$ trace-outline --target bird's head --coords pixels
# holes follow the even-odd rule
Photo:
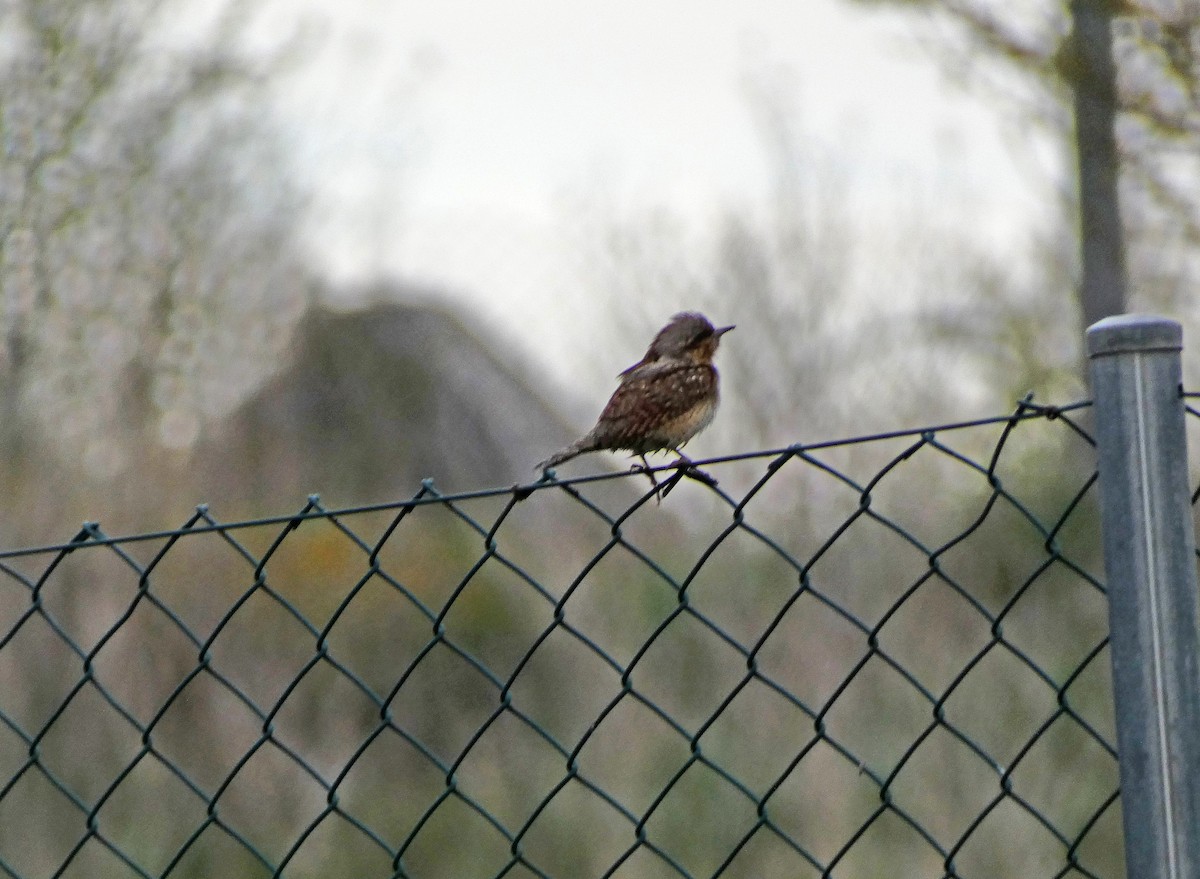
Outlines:
[[[690,360],[697,363],[710,363],[717,349],[721,335],[735,328],[733,325],[717,328],[704,316],[696,312],[682,312],[673,316],[668,324],[659,331],[641,361],[620,374],[625,375],[644,365],[663,360]]]

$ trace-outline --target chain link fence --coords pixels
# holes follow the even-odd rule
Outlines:
[[[1026,399],[1008,416],[704,460],[700,472],[660,467],[657,491],[642,473],[610,473],[447,495],[429,481],[407,502],[331,511],[315,497],[293,515],[228,523],[203,506],[178,529],[116,537],[90,522],[67,544],[0,551],[0,873],[12,877],[828,877],[1122,877],[1169,858],[1174,877],[1195,869],[1188,788],[1195,737],[1194,546],[1162,498],[1173,494],[1186,513],[1184,426],[1200,429],[1200,407],[1178,388],[1177,324],[1112,324],[1096,338],[1098,402],[1048,408]],[[1144,512],[1161,537],[1128,542]],[[1100,478],[1091,422],[1100,424]],[[1107,595],[1101,568],[1120,573]],[[1154,540],[1176,555],[1161,562]]]
[[[326,510],[315,497],[293,516],[228,523],[202,507],[179,529],[116,538],[89,523],[67,544],[0,553],[0,871],[9,876],[697,877],[702,876],[1123,876],[1118,777],[1088,406],[1044,407],[1024,401],[1011,416],[699,462],[716,486],[669,469],[660,495],[640,473],[618,473],[446,496],[428,481],[410,501],[362,509]]]

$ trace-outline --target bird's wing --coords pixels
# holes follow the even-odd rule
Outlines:
[[[694,408],[710,399],[716,384],[716,372],[708,365],[685,364],[667,369],[650,371],[646,376],[629,375],[611,396],[600,417],[599,423],[610,431],[610,442],[620,447],[624,447],[691,412]]]
[[[653,361],[649,357],[649,353],[643,359],[620,372],[617,377],[623,381],[627,379],[632,373],[641,368],[646,366]]]

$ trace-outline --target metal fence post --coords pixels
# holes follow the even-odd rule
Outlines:
[[[1111,647],[1127,868],[1129,879],[1200,879],[1200,614],[1181,381],[1182,329],[1177,322],[1160,317],[1125,315],[1097,321],[1087,332],[1098,447],[1103,546],[1110,607]]]

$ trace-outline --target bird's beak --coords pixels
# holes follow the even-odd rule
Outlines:
[[[732,325],[724,327],[715,329],[714,334],[717,338],[728,332],[735,329],[735,325]]]

